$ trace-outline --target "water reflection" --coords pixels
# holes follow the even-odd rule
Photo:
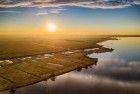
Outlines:
[[[115,49],[112,53],[108,53],[96,54],[95,53],[88,55],[91,57],[98,57],[99,60],[97,65],[96,66],[92,66],[92,68],[88,67],[83,68],[85,69],[78,68],[77,71],[74,71],[57,77],[57,79],[54,78],[55,81],[54,81],[50,79],[47,81],[43,81],[39,83],[29,86],[18,89],[15,93],[16,94],[140,94],[140,53],[140,49],[139,51],[140,45],[138,44],[138,40],[140,43],[140,38],[122,38],[121,40],[117,40],[109,41],[102,43],[105,47],[107,47]],[[10,92],[1,92],[0,94],[10,94]],[[133,43],[128,43],[128,41],[130,41]],[[135,41],[137,41],[136,45]]]
[[[107,59],[103,58],[105,59],[100,59],[100,62],[107,62],[104,64],[99,64],[98,67],[96,67],[94,72],[93,73],[99,76],[103,77],[103,76],[113,79],[121,80],[126,81],[140,81],[140,61],[129,61],[131,62],[126,61],[123,59],[116,59],[118,58],[114,59],[110,58]],[[91,71],[92,73],[92,70]]]

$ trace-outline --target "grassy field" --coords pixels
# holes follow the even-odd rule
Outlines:
[[[31,59],[25,60],[21,60],[21,62],[16,62],[9,64],[4,65],[0,67],[0,91],[11,89],[14,89],[20,87],[25,86],[36,83],[41,81],[46,80],[50,78],[54,78],[55,76],[63,74],[77,69],[85,67],[90,66],[97,63],[97,59],[96,58],[94,59],[87,58],[85,53],[81,52],[75,52],[77,53],[67,54],[56,54],[53,56],[48,58],[36,59],[35,59],[34,55]],[[17,59],[15,59],[10,60],[13,61]]]
[[[49,37],[43,36],[16,36],[12,35],[10,36],[1,36],[0,39],[0,91],[11,89],[14,89],[20,87],[25,86],[36,83],[40,81],[45,80],[51,78],[53,79],[55,76],[63,74],[70,71],[77,70],[78,70],[84,67],[90,66],[97,63],[98,59],[97,58],[93,59],[91,59],[85,56],[89,53],[91,53],[91,51],[87,52],[83,51],[86,49],[95,48],[100,48],[97,50],[95,50],[95,52],[99,52],[112,51],[113,49],[104,48],[96,43],[104,41],[111,39],[113,39],[108,36],[79,36],[71,37],[73,36],[57,37],[57,38],[53,36]]]
[[[12,35],[10,36],[1,36],[0,39],[0,59],[6,59],[14,57],[18,57],[34,55],[39,54],[50,53],[54,53],[63,52],[69,50],[77,50],[89,48],[96,47],[100,46],[96,44],[98,42],[109,39],[107,36],[83,36],[76,37],[78,36],[70,37],[70,36],[62,38],[58,38],[42,36],[16,36]]]

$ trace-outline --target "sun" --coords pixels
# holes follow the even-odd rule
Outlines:
[[[57,28],[56,24],[52,23],[48,23],[47,26],[48,31],[51,32],[55,32]]]

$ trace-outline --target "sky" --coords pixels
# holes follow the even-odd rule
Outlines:
[[[0,33],[23,33],[49,33],[47,26],[47,24],[51,23],[55,24],[57,28],[55,33],[60,34],[133,34],[140,35],[140,0],[0,0]]]

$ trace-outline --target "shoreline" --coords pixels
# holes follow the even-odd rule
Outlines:
[[[51,58],[49,62],[51,62],[54,64],[59,61],[60,62],[61,60],[61,64],[59,63],[57,63],[64,66],[63,70],[62,68],[58,68],[58,70],[54,72],[49,73],[51,72],[44,74],[46,75],[40,75],[42,76],[38,78],[38,75],[37,78],[33,79],[35,80],[31,82],[30,81],[28,82],[27,80],[26,84],[24,81],[24,84],[20,84],[16,85],[14,83],[11,87],[0,89],[0,92],[8,90],[13,90],[18,88],[27,86],[43,81],[45,78],[45,80],[48,79],[54,78],[56,76],[62,75],[62,74],[76,70],[82,69],[83,67],[87,67],[97,63],[98,61],[98,59],[96,58],[92,59],[86,56],[88,54],[85,52],[83,52],[83,50],[77,53],[73,53],[68,55],[64,55],[57,53],[59,54],[53,54],[57,56],[53,57],[55,56],[51,57],[49,58]],[[12,67],[14,70],[18,67],[21,68],[19,67],[24,67],[24,63],[23,65],[21,65],[22,63],[20,64],[15,64],[16,66],[13,65]],[[105,49],[103,47],[100,49],[98,50],[102,50],[100,52],[110,51],[111,50]],[[93,45],[97,45],[97,43],[109,40],[111,40],[111,38],[107,38],[107,39],[100,41],[95,44],[91,44]],[[34,74],[34,72],[29,73],[33,76],[33,75],[37,75],[38,74]],[[6,65],[6,68],[10,67],[11,69],[11,65]],[[66,62],[70,65],[65,65],[66,63]],[[71,62],[68,62],[68,60],[71,60]],[[44,62],[48,62],[46,58],[46,61]],[[91,48],[95,48],[94,46]],[[43,66],[45,65],[41,65],[41,67]],[[81,58],[81,60],[78,59]],[[34,65],[37,66],[39,65]],[[27,69],[26,71],[28,72]],[[43,62],[42,64],[44,64]],[[13,76],[12,74],[11,76]],[[40,62],[41,64],[41,61]],[[75,63],[72,63],[73,62]],[[74,65],[76,66],[73,66]],[[30,69],[29,70],[30,72]]]

